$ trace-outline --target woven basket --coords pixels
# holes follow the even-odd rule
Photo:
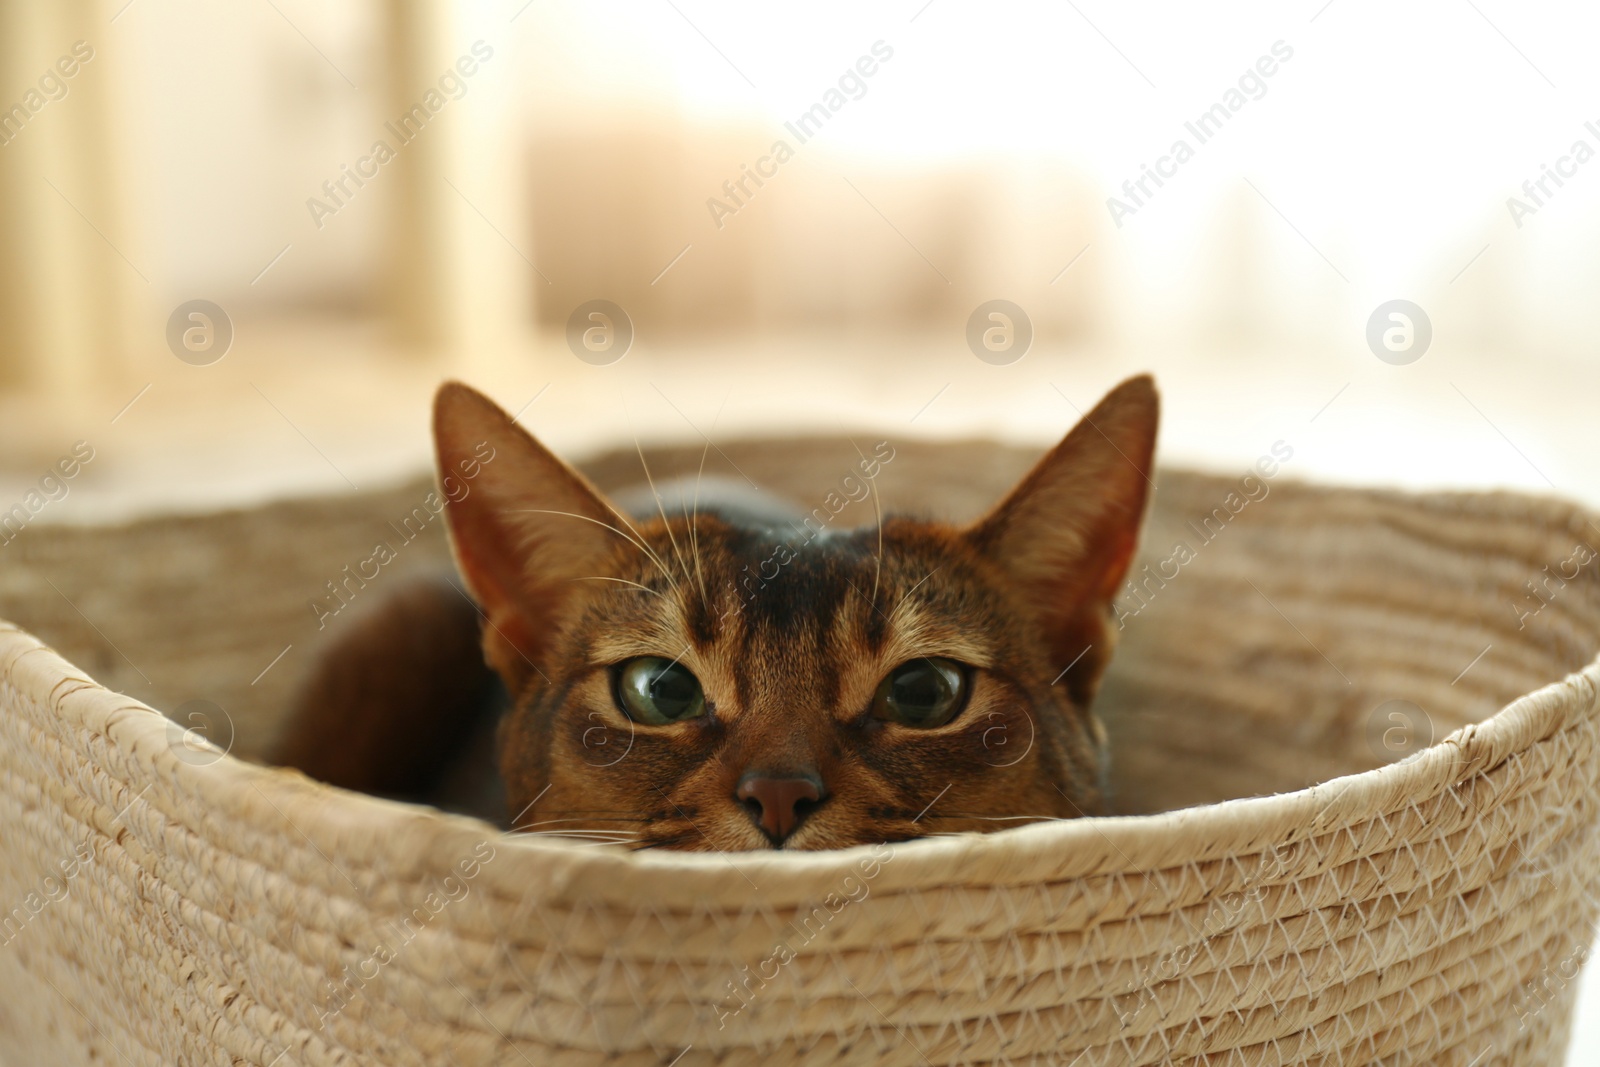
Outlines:
[[[271,740],[286,693],[319,637],[306,602],[421,498],[424,488],[99,529],[32,531],[0,551],[0,613],[49,638],[70,662],[16,626],[0,625],[0,1004],[0,1058],[8,1064],[234,1064],[992,1064],[1560,1064],[1578,972],[1596,922],[1600,597],[1595,563],[1533,600],[1523,583],[1561,572],[1579,545],[1600,544],[1590,516],[1568,505],[1513,496],[1411,496],[1274,483],[1206,543],[1196,533],[1238,481],[1163,470],[1145,546],[1153,570],[1104,692],[1122,811],[1163,813],[1034,825],[1000,833],[806,855],[632,853],[502,835],[482,822],[336,791],[244,760]],[[968,515],[999,494],[1032,457],[996,446],[905,446],[880,481],[888,505]],[[807,495],[854,461],[847,443],[729,446],[739,468],[764,484]],[[224,709],[233,756],[199,745],[162,715],[201,697]],[[442,558],[435,528],[394,565],[402,570]],[[637,469],[612,456],[588,467],[602,485],[617,486]],[[654,455],[657,473],[698,463],[697,451]],[[1171,579],[1171,546],[1182,538],[1196,551]]]

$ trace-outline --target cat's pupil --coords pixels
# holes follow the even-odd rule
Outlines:
[[[941,659],[922,659],[905,663],[892,672],[880,692],[880,698],[888,717],[912,726],[936,726],[948,721],[958,710],[964,694],[965,676],[961,667],[952,661]]]
[[[906,670],[897,675],[892,685],[892,696],[895,702],[908,711],[925,713],[938,707],[949,695],[948,687],[943,677],[928,665],[922,664]]]
[[[688,671],[672,666],[655,674],[649,683],[649,692],[659,711],[671,718],[677,718],[692,705],[698,694],[698,684]]]
[[[705,703],[700,684],[692,672],[677,662],[654,656],[645,656],[628,661],[618,668],[615,685],[616,699],[623,712],[636,721],[658,725],[699,717],[705,712]]]

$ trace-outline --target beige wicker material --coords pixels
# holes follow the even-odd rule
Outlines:
[[[17,627],[0,625],[0,905],[13,916],[0,944],[0,1059],[7,1064],[682,1064],[1357,1064],[1560,1065],[1578,970],[1595,933],[1600,720],[1600,584],[1592,562],[1531,617],[1517,615],[1525,584],[1600,535],[1578,508],[1512,496],[1418,496],[1297,486],[1278,478],[1130,619],[1102,703],[1113,732],[1124,811],[1203,805],[1160,814],[1035,825],[996,834],[797,856],[640,854],[500,834],[480,822],[347,794],[196,746],[137,698],[113,693]],[[239,755],[261,748],[316,634],[305,602],[421,493],[416,485],[389,493],[96,530],[34,532],[0,551],[0,610],[108,679],[170,710],[202,695],[229,709]],[[1002,491],[1030,456],[995,446],[903,446],[881,481],[887,503],[969,515]],[[1237,480],[1162,471],[1144,556],[1157,561]],[[728,449],[756,480],[804,495],[828,487],[839,442]],[[1438,742],[1401,763],[1384,763],[1389,700],[1420,707]],[[590,468],[608,486],[632,474],[613,456]],[[697,451],[654,456],[657,473],[699,461]],[[439,558],[434,530],[404,563]]]

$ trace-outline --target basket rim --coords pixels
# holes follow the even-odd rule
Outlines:
[[[259,765],[225,753],[205,765],[183,760],[172,749],[174,721],[139,700],[110,691],[21,627],[0,619],[0,677],[48,699],[70,728],[103,736],[139,775],[106,770],[147,804],[158,799],[141,789],[163,781],[198,804],[162,813],[180,824],[206,809],[219,809],[261,825],[265,832],[301,835],[320,851],[342,854],[356,867],[380,860],[386,874],[448,872],[451,862],[488,837],[518,860],[484,867],[491,883],[512,900],[524,897],[534,876],[546,900],[639,906],[637,890],[646,880],[656,909],[694,909],[710,899],[746,898],[759,882],[762,899],[775,906],[814,900],[887,846],[893,858],[876,878],[875,893],[943,887],[1022,887],[1098,876],[1139,875],[1254,854],[1383,816],[1499,764],[1584,717],[1600,715],[1600,658],[1396,763],[1331,779],[1293,792],[1241,798],[1154,814],[1103,816],[1030,824],[993,832],[815,852],[670,853],[573,844],[504,832],[477,818],[365,795],[314,781],[296,770]],[[332,878],[328,888],[342,893],[341,878]]]

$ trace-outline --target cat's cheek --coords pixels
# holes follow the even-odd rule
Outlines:
[[[635,754],[645,730],[611,706],[609,700],[601,707],[598,699],[586,700],[558,713],[565,719],[561,733],[566,751],[560,754],[579,770],[597,772],[615,767]]]

